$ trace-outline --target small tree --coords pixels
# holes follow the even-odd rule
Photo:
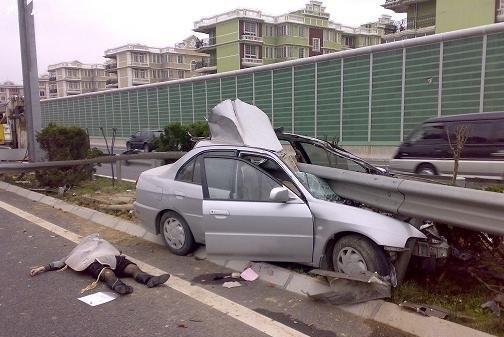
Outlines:
[[[77,127],[67,127],[50,124],[48,126],[37,133],[36,139],[39,143],[41,148],[46,152],[49,161],[79,160],[98,156],[103,153],[96,149],[91,150],[90,147],[89,137],[84,129]],[[93,165],[81,165],[41,170],[36,170],[36,177],[40,185],[44,186],[55,187],[66,185],[74,185],[86,179],[90,179],[94,170]]]
[[[446,129],[448,142],[453,156],[454,162],[453,175],[451,185],[455,185],[458,173],[459,167],[459,160],[461,156],[464,147],[469,135],[470,130],[468,126],[464,125],[457,125],[454,130],[453,135],[448,127]]]
[[[162,152],[167,151],[190,151],[194,145],[190,137],[209,137],[209,130],[207,122],[198,122],[188,125],[182,125],[175,123],[169,125],[164,128],[164,132],[156,141],[156,146],[157,150]]]

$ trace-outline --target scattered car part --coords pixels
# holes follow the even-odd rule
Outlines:
[[[399,306],[400,306],[410,310],[416,311],[416,312],[429,317],[431,316],[439,318],[444,319],[449,316],[449,312],[445,309],[437,307],[425,305],[426,304],[416,304],[411,302],[405,301],[399,304]]]
[[[388,298],[391,296],[391,285],[382,278],[376,273],[365,272],[357,275],[350,275],[342,273],[316,269],[310,271],[309,274],[325,277],[332,291],[318,294],[307,294],[311,299],[326,301],[335,305],[360,303],[375,299]]]

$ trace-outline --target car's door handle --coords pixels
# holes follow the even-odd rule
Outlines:
[[[211,210],[209,211],[210,215],[213,215],[217,217],[225,217],[229,216],[229,211],[225,210]]]
[[[183,199],[185,196],[185,194],[181,192],[175,192],[175,197],[178,199]]]

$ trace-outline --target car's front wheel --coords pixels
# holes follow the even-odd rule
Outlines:
[[[183,256],[193,251],[196,245],[191,231],[185,220],[177,213],[170,211],[163,214],[160,220],[160,231],[167,247],[172,253]]]
[[[379,275],[386,276],[390,274],[390,268],[388,260],[383,249],[370,240],[360,235],[348,235],[341,238],[335,243],[332,256],[333,267],[335,271],[351,275],[358,275],[367,271],[372,272],[377,272]]]

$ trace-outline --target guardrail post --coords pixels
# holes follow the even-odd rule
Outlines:
[[[121,160],[117,160],[116,163],[116,176],[118,182],[122,181],[122,162]]]

